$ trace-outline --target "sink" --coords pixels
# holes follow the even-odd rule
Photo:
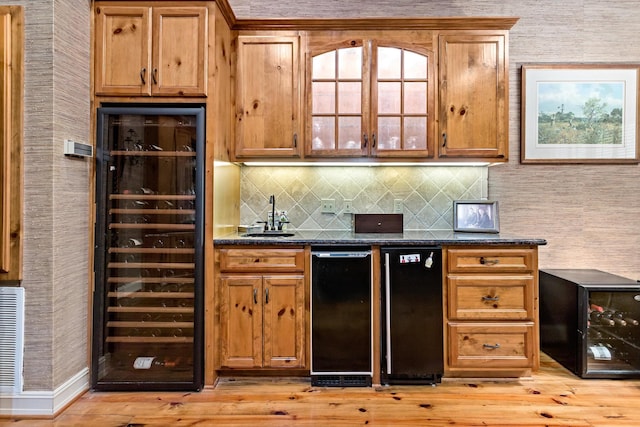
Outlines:
[[[276,230],[270,231],[272,230],[268,230],[266,231],[247,233],[242,236],[245,237],[290,237],[295,235],[295,233],[291,232],[282,231]]]

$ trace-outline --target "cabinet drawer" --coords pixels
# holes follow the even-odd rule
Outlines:
[[[447,252],[447,265],[449,273],[474,273],[497,272],[529,272],[533,271],[535,250],[530,248],[516,249],[507,248],[505,249],[480,249],[449,249]]]
[[[532,320],[534,315],[533,305],[534,299],[534,279],[532,275],[496,276],[485,275],[461,276],[451,275],[447,278],[448,290],[448,313],[449,319],[507,320]]]
[[[219,251],[220,271],[227,272],[304,272],[304,249],[222,249]]]
[[[462,368],[529,368],[534,366],[534,322],[527,322],[513,324],[501,323],[497,324],[485,323],[462,324],[451,322],[448,327],[450,366]]]

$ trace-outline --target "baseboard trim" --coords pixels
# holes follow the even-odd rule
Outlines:
[[[78,397],[89,389],[89,369],[85,368],[79,372],[53,391],[24,391],[16,395],[6,396],[0,394],[0,416],[24,416],[53,417]]]

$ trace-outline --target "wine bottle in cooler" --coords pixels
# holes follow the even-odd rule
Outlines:
[[[602,313],[603,317],[610,320],[614,322],[614,325],[621,326],[627,326],[627,322],[620,316],[619,316],[614,312],[610,310],[607,310]]]
[[[589,314],[589,319],[591,323],[592,324],[597,325],[614,326],[615,322],[611,319],[606,318],[603,314],[603,312],[597,311],[591,311]]]

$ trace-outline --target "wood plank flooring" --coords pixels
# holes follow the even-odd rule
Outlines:
[[[359,388],[326,388],[312,387],[308,380],[291,378],[225,378],[215,387],[198,393],[186,392],[87,392],[53,420],[33,419],[0,419],[0,426],[60,427],[147,426],[347,426],[365,425],[372,426],[510,426],[640,426],[640,380],[581,380],[543,354],[541,360],[541,369],[532,378],[515,381],[492,381],[446,380],[436,386],[402,386]]]

